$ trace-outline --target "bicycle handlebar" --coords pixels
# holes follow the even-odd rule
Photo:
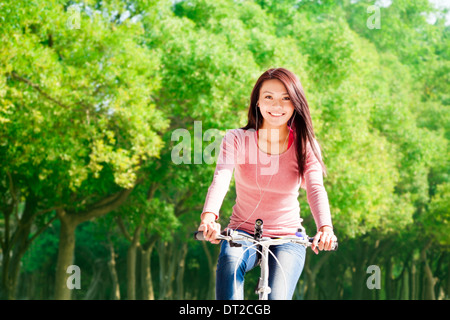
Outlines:
[[[247,240],[255,242],[264,242],[265,237],[260,240],[255,240],[253,237],[244,235],[241,234],[240,237],[229,236],[219,235],[215,238],[218,240],[235,241],[243,240]],[[307,242],[303,240],[302,242],[302,238],[295,236],[292,237],[283,237],[271,239],[269,237],[269,240],[282,240],[295,242],[302,243],[302,244],[310,246],[314,239],[313,237],[307,237]],[[203,236],[203,231],[198,231],[194,233],[194,239],[201,241],[205,241],[204,234]],[[333,246],[332,251],[337,251],[338,247],[338,242],[336,241]],[[320,238],[319,241],[320,243]]]

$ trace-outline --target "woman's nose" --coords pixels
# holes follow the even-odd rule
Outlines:
[[[283,109],[282,106],[281,101],[275,100],[274,100],[271,105],[271,106],[273,109],[277,109],[281,111]]]

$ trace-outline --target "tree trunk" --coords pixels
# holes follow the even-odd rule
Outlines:
[[[311,252],[307,252],[304,266],[304,270],[306,275],[307,286],[305,299],[312,300],[318,299],[317,290],[316,277],[319,272],[326,261],[329,259],[330,255],[323,253],[318,257],[320,257],[317,263],[311,268],[311,258],[312,254]]]
[[[60,210],[58,214],[61,223],[58,253],[55,281],[55,300],[70,300],[72,291],[67,285],[67,276],[68,278],[67,270],[68,266],[73,265],[75,244],[75,229],[77,225],[64,211]]]
[[[6,299],[10,300],[14,299],[13,287],[14,287],[9,275],[10,273],[10,258],[9,251],[4,251],[2,255],[1,274],[2,276],[0,290],[0,299],[2,300]]]
[[[368,265],[367,264],[371,258],[368,254],[369,246],[364,239],[360,239],[362,240],[356,242],[355,249],[355,257],[353,258],[352,275],[352,299],[356,300],[360,300],[364,298],[364,292],[367,287],[367,282],[366,284],[367,277],[367,273],[366,273]]]
[[[151,258],[154,246],[158,238],[157,236],[150,236],[147,240],[141,247],[141,284],[143,293],[142,294],[144,300],[155,300],[151,268]]]
[[[75,228],[81,223],[99,217],[108,213],[120,206],[127,198],[133,189],[124,189],[97,202],[85,211],[79,212],[67,212],[63,209],[57,209],[57,215],[61,223],[59,245],[55,281],[55,294],[54,298],[58,300],[71,300],[71,291],[67,286],[67,267],[73,263],[75,244]]]
[[[306,275],[306,290],[305,299],[308,300],[316,300],[317,298],[317,294],[316,277],[317,273],[312,270],[314,269],[311,269],[311,254],[308,252],[306,256],[304,267],[304,271]]]
[[[205,241],[201,241],[206,257],[207,257],[209,274],[209,281],[207,293],[207,299],[215,299],[215,281],[216,277],[215,276],[217,263],[217,259],[214,258],[208,248],[207,242]]]
[[[141,226],[138,226],[135,230],[133,237],[127,252],[127,300],[136,300],[136,260],[137,250],[140,245],[139,239],[140,241],[140,234]]]
[[[120,300],[120,290],[118,277],[116,267],[116,259],[115,261],[116,256],[115,252],[114,247],[111,241],[109,241],[110,256],[110,260],[108,262],[108,266],[112,280],[112,299],[115,300]]]
[[[159,299],[169,299],[173,298],[174,292],[174,287],[173,283],[175,278],[175,272],[179,264],[180,254],[182,247],[175,241],[169,243],[161,240],[157,248],[159,257],[160,265],[160,281],[159,285],[160,289]]]
[[[9,233],[10,221],[9,219],[13,212],[18,210],[19,203],[15,203],[9,208],[8,212],[4,212],[5,230],[5,237],[2,243],[2,260],[1,267],[2,274],[0,286],[0,299],[14,300],[16,296],[17,285],[20,271],[20,267],[22,258],[32,242],[48,225],[45,226],[36,232],[36,236],[30,238],[31,228],[36,216],[36,210],[37,200],[32,193],[30,194],[25,203],[25,207],[21,218],[16,222],[17,226],[15,231],[10,238]]]
[[[448,263],[447,268],[446,285],[446,299],[449,299],[450,297],[450,263]]]
[[[385,267],[385,287],[384,289],[386,297],[386,300],[389,300],[394,299],[394,286],[392,274],[392,266],[391,259],[389,256],[386,260]]]
[[[312,272],[308,265],[305,262],[305,267],[304,265],[303,269],[305,271],[306,277],[306,289],[305,300],[312,300],[316,299],[316,286],[314,285],[316,281],[314,272]]]
[[[177,264],[173,262],[175,262],[176,256],[175,247],[173,243],[169,243],[165,241],[161,240],[158,245],[159,265],[159,299],[163,300],[171,298],[173,293],[172,282],[174,277],[175,267]]]
[[[142,300],[154,300],[154,293],[151,272],[151,255],[153,250],[152,246],[146,249],[141,248],[141,257],[142,255],[141,264],[141,271],[142,291]]]
[[[181,248],[180,253],[178,257],[178,265],[176,279],[177,290],[176,291],[176,299],[181,301],[184,297],[184,285],[183,285],[185,265],[185,260],[187,253],[187,242],[183,242]]]
[[[102,276],[103,272],[103,268],[102,266],[103,260],[101,259],[97,259],[94,263],[93,272],[91,282],[84,298],[84,300],[93,300],[98,294]]]
[[[434,289],[435,283],[436,285],[436,280],[433,276],[432,270],[429,266],[427,259],[426,252],[431,245],[431,241],[421,250],[421,254],[420,254],[423,266],[423,278],[424,276],[423,283],[423,299],[428,300],[434,300],[436,299]]]
[[[409,289],[408,284],[408,277],[409,275],[407,266],[407,262],[405,262],[405,265],[402,277],[402,282],[401,287],[399,300],[407,300],[408,298],[408,293]]]
[[[169,260],[168,256],[170,255],[167,242],[163,240],[160,240],[157,249],[159,257],[159,300],[163,300],[167,298],[169,289],[168,289],[170,282],[168,271],[168,260]]]
[[[416,267],[415,263],[417,262],[415,260],[412,256],[411,261],[411,263],[409,275],[409,300],[415,300],[416,298],[416,293],[417,289],[416,284]]]

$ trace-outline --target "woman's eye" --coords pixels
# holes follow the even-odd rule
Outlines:
[[[284,97],[283,99],[287,101],[291,100],[290,99],[290,97]],[[273,98],[269,95],[265,96],[265,99],[268,99]]]

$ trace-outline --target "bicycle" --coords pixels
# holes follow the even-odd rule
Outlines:
[[[232,247],[240,247],[243,245],[235,241],[249,240],[252,244],[242,252],[241,257],[248,250],[254,246],[259,255],[258,264],[260,267],[261,271],[255,292],[259,296],[259,300],[267,300],[271,289],[268,284],[269,269],[268,264],[270,253],[283,271],[283,268],[274,254],[270,251],[269,247],[273,245],[277,245],[290,242],[300,244],[310,248],[314,238],[306,235],[304,228],[299,228],[294,236],[285,236],[276,238],[262,237],[263,223],[262,219],[257,219],[255,223],[255,232],[253,236],[233,230],[228,229],[225,234],[218,235],[215,239],[220,240],[228,241]],[[194,232],[194,238],[197,240],[204,241],[203,232],[201,231]],[[338,242],[335,241],[331,251],[336,251],[338,247]],[[234,274],[234,285],[236,290],[236,276],[237,264],[236,266]],[[286,279],[284,275],[285,284],[285,288],[287,288]]]

